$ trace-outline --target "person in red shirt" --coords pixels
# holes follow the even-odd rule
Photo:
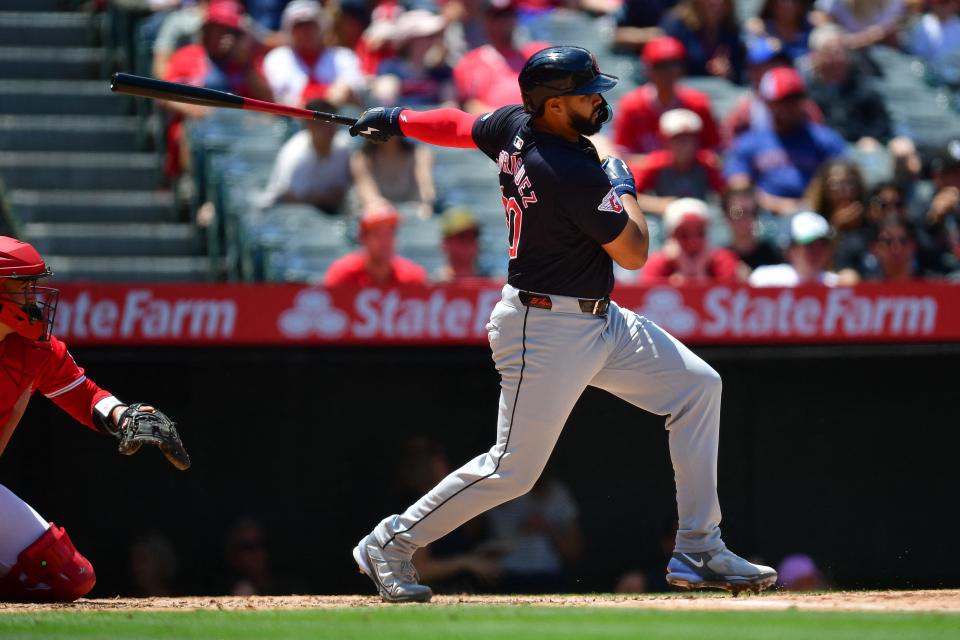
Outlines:
[[[668,238],[661,250],[652,254],[643,268],[641,278],[643,282],[652,283],[666,281],[675,286],[693,282],[722,282],[731,283],[745,280],[749,271],[741,262],[737,255],[728,249],[711,246],[707,239],[707,227],[709,220],[709,212],[706,204],[702,201],[690,198],[674,200],[667,208],[664,218],[665,231]]]
[[[513,0],[485,0],[484,25],[489,43],[473,49],[463,56],[454,68],[453,72],[459,100],[467,113],[484,114],[504,105],[522,103],[518,81],[519,73],[528,58],[538,51],[548,47],[546,43],[534,42],[517,49],[514,43],[517,20],[516,6]]]
[[[396,210],[386,204],[369,208],[360,218],[359,229],[362,248],[337,260],[331,264],[324,278],[324,286],[333,287],[347,285],[357,287],[411,285],[425,285],[427,281],[427,271],[421,266],[395,254],[396,229],[400,222],[400,217]]]
[[[208,5],[200,35],[200,42],[182,47],[171,56],[164,80],[209,88],[267,101],[273,101],[273,93],[261,72],[262,52],[259,45],[247,31],[245,25],[246,18],[242,6],[232,0],[218,0]],[[174,116],[167,132],[168,154],[165,167],[166,175],[177,177],[187,164],[181,143],[183,128],[183,118],[199,118],[207,115],[212,107],[164,101],[164,105]]]
[[[687,109],[697,114],[703,123],[700,141],[700,147],[711,149],[717,148],[721,142],[718,127],[712,114],[709,97],[704,93],[678,84],[684,74],[686,51],[682,43],[674,38],[665,36],[654,39],[644,47],[642,58],[646,66],[649,82],[633,90],[622,97],[618,104],[614,129],[614,142],[621,150],[628,163],[637,163],[641,156],[663,148],[664,141],[659,132],[659,118],[668,110],[680,108]]]
[[[665,112],[660,119],[660,133],[666,142],[667,148],[649,153],[640,164],[631,168],[635,176],[639,203],[644,212],[662,215],[669,204],[677,198],[695,198],[703,200],[711,193],[722,193],[725,183],[720,172],[720,159],[713,151],[698,148],[703,125],[702,121],[696,113],[685,109],[675,109]]]
[[[0,236],[0,455],[4,451],[34,392],[39,391],[82,424],[98,432],[118,436],[128,416],[128,407],[109,392],[96,385],[76,363],[63,342],[51,334],[58,294],[56,289],[37,286],[37,281],[52,274],[39,254],[31,245],[9,237]],[[4,486],[0,485],[0,600],[35,601],[73,601],[89,592],[96,580],[92,565],[73,546],[65,530],[43,519],[35,510]],[[154,413],[153,407],[139,405],[139,411]],[[186,467],[190,460],[183,451]],[[136,411],[138,404],[129,408]]]

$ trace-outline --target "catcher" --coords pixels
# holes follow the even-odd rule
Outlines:
[[[57,289],[36,286],[39,280],[52,274],[37,251],[30,244],[0,235],[0,450],[2,454],[33,393],[39,391],[84,425],[118,439],[120,454],[134,454],[145,444],[156,445],[174,466],[182,470],[189,468],[190,461],[173,423],[163,413],[145,404],[126,405],[88,379],[69,353],[64,343],[51,334],[58,295]],[[47,522],[32,508],[0,484],[0,600],[69,602],[84,596],[95,585],[95,574],[91,563],[75,549],[64,529]]]

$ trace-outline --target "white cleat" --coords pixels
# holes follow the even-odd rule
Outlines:
[[[382,549],[374,536],[370,534],[361,540],[353,550],[353,556],[361,573],[367,575],[374,583],[383,600],[389,602],[429,602],[433,594],[431,589],[427,586],[419,584],[419,576],[409,557],[393,557]]]

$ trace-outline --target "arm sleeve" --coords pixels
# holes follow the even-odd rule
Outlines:
[[[411,110],[403,110],[400,115],[400,127],[405,135],[427,143],[442,146],[462,148],[477,148],[473,135],[473,129],[477,116],[452,108],[446,108],[419,112]]]
[[[94,422],[94,412],[100,402],[109,400],[113,396],[87,378],[83,369],[78,366],[62,341],[52,335],[51,339],[52,355],[38,381],[38,390],[78,421],[88,427],[101,432],[99,425]],[[120,404],[118,400],[113,406]]]

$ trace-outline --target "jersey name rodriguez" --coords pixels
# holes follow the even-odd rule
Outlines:
[[[590,298],[608,297],[614,285],[611,259],[601,246],[616,239],[629,219],[601,166],[595,148],[585,137],[575,144],[530,126],[530,116],[519,106],[507,106],[481,117],[473,126],[474,143],[498,166],[501,202],[504,208],[510,261],[508,282],[519,289],[541,293]]]

